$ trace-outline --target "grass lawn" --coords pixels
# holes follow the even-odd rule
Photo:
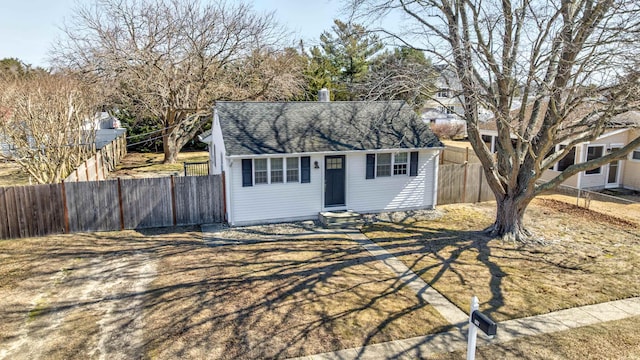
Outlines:
[[[6,161],[0,161],[0,187],[18,186],[25,185],[29,185],[29,175],[21,170],[15,163]]]
[[[65,235],[0,242],[0,344],[0,358],[23,359],[38,358],[67,359],[105,356],[109,358],[207,358],[230,359],[284,358],[324,352],[442,331],[450,327],[429,304],[421,303],[410,289],[399,286],[394,276],[381,262],[373,260],[361,247],[341,234],[312,234],[294,238],[289,236],[268,241],[250,241],[237,245],[211,246],[197,229],[184,229],[174,233],[159,230],[139,232],[133,231]]]
[[[637,325],[640,320],[640,316],[627,319],[603,323],[549,334],[526,337],[508,342],[479,347],[476,351],[476,359],[480,360],[487,359],[512,359],[535,360],[541,359],[558,360],[571,359],[575,360],[592,359],[637,359],[640,354],[640,334],[637,330]],[[451,360],[464,359],[466,355],[466,350],[432,356],[431,360]]]
[[[525,317],[573,307],[631,297],[640,296],[640,233],[638,224],[550,199],[534,200],[527,212],[526,222],[531,230],[547,239],[547,246],[520,245],[487,238],[480,230],[491,224],[495,203],[449,205],[440,207],[444,215],[437,220],[419,221],[408,219],[401,223],[377,222],[363,230],[369,237],[401,260],[428,283],[465,311],[469,308],[471,296],[478,296],[482,310],[497,321]]]
[[[192,152],[183,152],[179,153],[177,162],[173,164],[163,164],[164,155],[161,153],[138,153],[132,152],[127,154],[121,161],[116,170],[109,175],[113,178],[121,177],[125,178],[138,177],[161,176],[168,176],[176,174],[182,175],[184,171],[183,162],[203,162],[209,160],[209,153],[205,151],[194,151]]]

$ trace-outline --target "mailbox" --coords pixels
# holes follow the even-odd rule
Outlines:
[[[495,336],[497,331],[497,324],[488,317],[481,312],[477,310],[472,312],[471,319],[472,323],[483,331],[486,335],[491,336]]]

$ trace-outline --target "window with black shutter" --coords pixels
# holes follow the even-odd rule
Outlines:
[[[411,152],[410,155],[410,167],[409,176],[417,176],[418,172],[418,152]]]
[[[309,156],[305,156],[300,158],[301,162],[301,183],[310,183],[310,158]]]
[[[366,157],[366,179],[374,179],[375,177],[375,154],[367,154]]]
[[[248,187],[253,186],[252,175],[252,160],[250,159],[242,159],[242,186],[244,187]]]

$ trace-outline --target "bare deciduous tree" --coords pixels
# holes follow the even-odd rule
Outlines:
[[[434,85],[437,75],[432,65],[422,52],[414,49],[404,47],[394,49],[394,52],[386,51],[375,58],[372,63],[364,81],[356,86],[360,98],[364,100],[404,100],[417,110],[421,108],[426,100],[433,95],[436,89]]]
[[[84,129],[85,125],[94,117],[97,107],[97,98],[93,89],[70,75],[53,75],[41,73],[5,81],[0,86],[0,139],[5,145],[0,157],[15,162],[38,183],[56,183],[62,180],[94,151],[93,132]]]
[[[238,100],[258,98],[273,84],[281,85],[284,93],[299,85],[295,82],[275,81],[281,76],[291,76],[293,69],[287,66],[274,67],[274,61],[263,61],[277,57],[284,34],[271,15],[262,15],[253,11],[250,6],[240,3],[230,5],[223,1],[204,4],[197,0],[98,0],[93,6],[79,6],[72,21],[65,29],[65,36],[56,47],[53,58],[59,66],[82,70],[109,84],[117,104],[139,114],[158,119],[164,129],[163,138],[165,163],[175,162],[178,152],[200,129],[209,116],[215,99]],[[238,64],[246,62],[250,58],[256,60],[252,65],[271,75],[253,78],[249,88],[230,81],[236,78],[228,73],[238,69]]]
[[[497,200],[496,222],[487,230],[493,235],[527,242],[536,238],[524,227],[523,216],[528,205],[535,196],[556,186],[574,174],[599,167],[616,159],[621,159],[640,144],[640,138],[633,139],[625,146],[602,157],[570,166],[549,181],[539,181],[543,171],[562,159],[575,145],[596,139],[621,114],[638,109],[638,72],[631,62],[638,54],[637,40],[640,33],[640,3],[634,0],[552,0],[548,1],[534,0],[352,0],[354,7],[364,16],[398,11],[406,16],[406,24],[412,30],[404,33],[382,30],[401,42],[428,52],[438,61],[445,63],[454,69],[462,87],[461,96],[469,139],[482,164],[490,186]],[[478,112],[480,108],[491,110],[497,131],[497,155],[493,155],[481,139]],[[512,108],[515,97],[520,97],[523,105],[515,112]],[[558,144],[566,145],[563,150],[555,151]]]

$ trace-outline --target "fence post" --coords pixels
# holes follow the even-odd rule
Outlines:
[[[89,178],[89,171],[88,160],[85,160],[84,164],[85,170],[85,177],[86,175],[85,181],[90,181]]]
[[[94,156],[95,160],[95,164],[96,176],[95,175],[96,180],[100,180],[99,171],[99,167],[98,154],[96,151],[96,154]]]
[[[67,234],[70,232],[69,215],[67,200],[66,195],[66,187],[64,181],[65,180],[62,180],[61,185],[62,194],[63,206],[63,214],[64,230]]]
[[[468,173],[469,153],[469,149],[467,146],[466,150],[466,154],[464,166],[464,171],[463,188],[462,203],[466,203],[466,197],[467,181]]]
[[[173,221],[173,227],[177,226],[177,214],[176,201],[175,184],[175,180],[173,175],[172,174],[170,178],[171,190],[172,211]]]
[[[120,230],[124,230],[125,226],[124,217],[123,203],[122,198],[122,193],[121,180],[118,176],[117,180],[118,200],[119,205],[120,223]]]
[[[477,202],[481,202],[482,192],[483,174],[483,168],[481,165],[479,168],[479,178],[478,185],[479,183],[478,189],[478,193]]]

